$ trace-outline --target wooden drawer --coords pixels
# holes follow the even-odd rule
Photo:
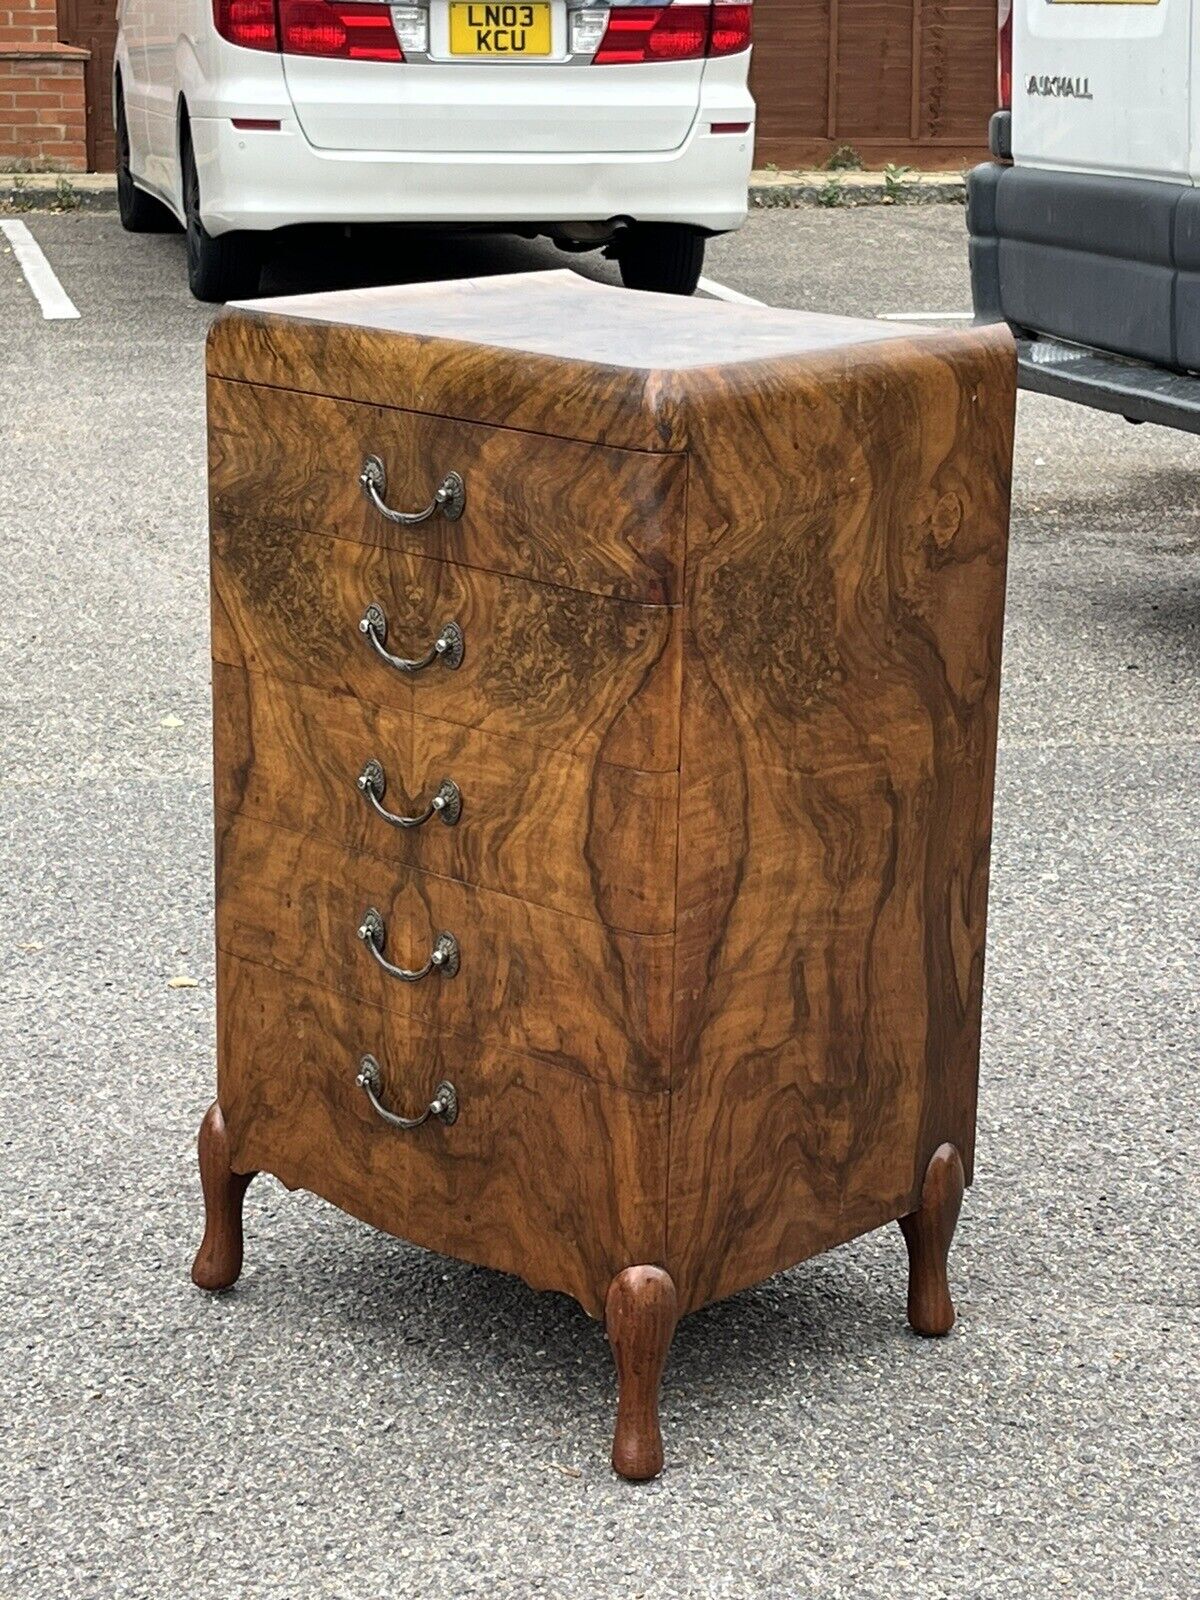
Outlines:
[[[465,1041],[413,1019],[339,997],[223,953],[220,958],[219,1097],[230,1133],[234,1168],[272,1172],[288,1186],[308,1188],[368,1223],[445,1254],[520,1275],[535,1287],[565,1289],[599,1317],[610,1278],[632,1262],[663,1259],[667,1096],[628,1093],[487,1045]],[[417,1130],[399,1131],[382,1122],[355,1081],[362,1055],[369,1052],[380,1063],[383,1104],[407,1116],[425,1109],[440,1079],[453,1081],[459,1113],[450,1127],[433,1118]]]
[[[400,865],[416,867],[635,933],[667,933],[673,925],[677,773],[649,773],[585,760],[444,722],[387,710],[366,702],[216,665],[213,676],[216,805],[220,810],[283,826]],[[384,772],[383,805],[392,812],[419,817],[446,778],[454,780],[462,796],[458,820],[450,827],[434,817],[418,827],[403,829],[380,817],[356,782],[370,759]]]
[[[423,715],[624,766],[660,772],[677,768],[680,680],[678,609],[639,605],[529,582],[381,548],[215,518],[213,526],[213,656],[216,661]],[[450,621],[460,625],[465,646],[456,670],[437,662],[416,674],[401,673],[380,659],[359,626],[370,603],[379,604],[386,618],[386,649],[409,659],[422,656]]]
[[[209,383],[210,492],[214,513],[349,539],[594,593],[653,603],[678,601],[683,558],[685,456],[619,449],[214,378]],[[393,524],[368,500],[358,479],[368,455],[378,458],[386,471],[385,501],[396,509],[412,511],[431,503],[436,485],[455,470],[465,487],[464,509],[456,521],[438,513],[415,527]]]
[[[630,935],[511,898],[339,849],[319,838],[217,813],[217,943],[222,950],[415,1018],[424,1024],[488,1041],[627,1088],[646,1090],[668,1086],[673,937]],[[407,970],[422,967],[443,930],[457,939],[461,962],[454,977],[433,972],[418,982],[404,982],[385,972],[357,932],[371,907],[384,919],[386,959]]]

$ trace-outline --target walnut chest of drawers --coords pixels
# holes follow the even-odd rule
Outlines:
[[[630,1478],[660,1469],[657,1387],[676,1317],[896,1218],[909,1245],[909,1321],[926,1334],[951,1326],[945,1259],[972,1160],[1014,396],[1014,357],[1007,332],[929,330],[631,293],[556,272],[263,302],[225,314],[209,339],[219,1049],[218,1096],[200,1131],[207,1229],[192,1275],[206,1289],[227,1288],[242,1266],[241,1200],[252,1173],[265,1170],[409,1241],[569,1293],[607,1326],[619,1376],[614,1466]]]

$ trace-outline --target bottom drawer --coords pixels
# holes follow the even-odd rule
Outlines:
[[[629,1264],[662,1262],[665,1248],[666,1094],[622,1091],[502,1049],[431,1032],[418,1022],[292,979],[250,961],[221,954],[218,973],[219,1097],[229,1127],[236,1169],[272,1172],[289,1188],[304,1187],[373,1225],[440,1253],[519,1275],[536,1288],[562,1289],[599,1317],[610,1279]],[[454,1082],[459,1112],[451,1126],[433,1117],[414,1130],[398,1130],[381,1120],[356,1079],[363,1054],[375,1056],[381,1069],[380,1100],[406,1117],[424,1110],[441,1079]]]

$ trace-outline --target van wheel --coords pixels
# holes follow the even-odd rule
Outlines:
[[[679,224],[635,223],[626,228],[617,245],[616,254],[622,281],[627,288],[679,295],[693,295],[702,271],[705,251],[705,236],[696,229]]]
[[[116,181],[119,217],[123,228],[132,233],[166,233],[179,231],[179,224],[165,205],[136,187],[131,171],[129,134],[122,89],[119,78],[115,88],[114,122],[116,149]]]
[[[181,160],[189,289],[196,298],[207,303],[219,303],[255,295],[258,289],[262,261],[259,235],[247,232],[233,232],[214,237],[208,234],[201,220],[199,180],[189,133],[185,125],[181,137]]]

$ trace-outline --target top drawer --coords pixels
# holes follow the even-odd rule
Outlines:
[[[266,521],[580,590],[653,604],[679,601],[683,555],[685,456],[614,448],[220,379],[209,379],[210,492],[214,511],[245,520]],[[465,489],[461,515],[451,520],[440,508],[420,524],[397,524],[374,505],[359,478],[371,456],[382,466],[379,496],[391,509],[411,514],[427,508],[447,474],[458,473]]]

